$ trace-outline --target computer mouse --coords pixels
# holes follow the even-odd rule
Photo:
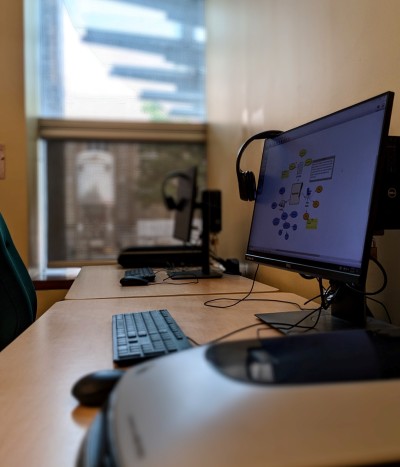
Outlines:
[[[148,280],[140,276],[130,276],[128,277],[122,277],[120,280],[120,284],[123,286],[141,286],[148,285]]]
[[[120,369],[110,369],[108,370],[101,370],[90,373],[84,376],[77,381],[72,388],[71,393],[82,405],[96,407],[101,407],[124,373],[124,370]]]

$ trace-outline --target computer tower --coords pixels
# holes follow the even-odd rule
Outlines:
[[[400,229],[400,137],[396,136],[389,136],[387,142],[386,148],[384,152],[384,173],[381,187],[379,195],[377,218],[375,224],[375,232],[380,233],[385,230],[396,229]]]
[[[221,190],[204,190],[202,193],[202,203],[206,208],[206,213],[208,213],[208,225],[210,233],[219,233],[222,229],[222,208],[221,204],[222,200]]]

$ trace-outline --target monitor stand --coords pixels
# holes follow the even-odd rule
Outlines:
[[[174,280],[191,279],[203,279],[220,278],[222,277],[222,273],[210,267],[210,226],[212,211],[210,204],[210,198],[208,190],[204,190],[202,194],[202,202],[196,206],[201,208],[202,216],[202,232],[201,239],[202,243],[201,254],[201,269],[188,269],[171,273],[169,277]]]
[[[330,281],[332,291],[335,297],[329,308],[320,311],[307,310],[277,313],[268,313],[256,314],[257,317],[266,324],[285,334],[293,334],[315,332],[326,332],[350,329],[365,329],[373,331],[378,331],[383,330],[388,331],[399,328],[386,322],[375,319],[368,315],[365,295],[364,291],[366,287],[360,287],[359,290],[351,289],[344,284]]]

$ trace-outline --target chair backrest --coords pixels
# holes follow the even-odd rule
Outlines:
[[[27,269],[22,260],[13,242],[9,231],[2,215],[0,213],[0,351],[26,329],[29,325],[33,323],[36,317],[37,307],[37,301],[36,292],[32,281]]]

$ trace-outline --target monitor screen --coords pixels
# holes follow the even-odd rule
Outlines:
[[[246,256],[250,260],[324,278],[356,283],[365,279],[371,243],[373,203],[376,198],[381,149],[388,132],[393,98],[393,93],[388,92],[283,133],[277,137],[265,140],[252,222]]]
[[[193,166],[179,172],[177,191],[177,202],[175,214],[174,228],[173,237],[187,243],[191,241],[191,236],[194,212],[196,207],[197,187],[197,167]]]
[[[368,321],[366,309],[365,285],[381,181],[384,170],[384,154],[394,96],[393,92],[387,92],[283,133],[265,141],[246,256],[248,260],[300,273],[305,275],[329,280],[333,298],[330,304],[330,312],[317,324],[303,323],[306,330],[315,327],[325,331],[350,327],[364,327]],[[302,317],[297,312],[278,314],[263,314],[258,317],[283,331],[288,329],[292,331]],[[287,328],[278,325],[288,322]]]

